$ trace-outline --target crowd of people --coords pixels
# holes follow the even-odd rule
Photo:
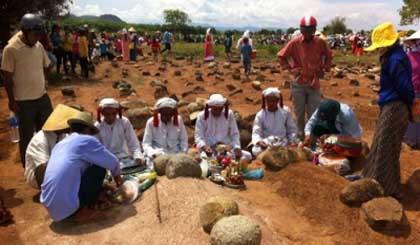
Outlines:
[[[136,60],[136,56],[141,53],[141,42],[150,43],[156,60],[159,53],[171,50],[171,34],[156,32],[152,39],[141,39],[133,28],[121,31],[115,39],[103,32],[98,38],[86,28],[74,31],[64,30],[64,36],[59,26],[54,26],[48,42],[42,43],[44,34],[41,18],[33,14],[25,14],[21,21],[21,31],[15,34],[4,49],[1,70],[4,75],[10,110],[18,115],[20,136],[19,149],[27,183],[41,191],[40,201],[46,208],[54,221],[60,221],[79,214],[101,199],[102,185],[108,169],[118,186],[123,182],[121,174],[124,169],[135,167],[153,168],[153,160],[162,155],[187,152],[190,147],[196,148],[203,157],[213,156],[219,144],[228,145],[228,154],[234,158],[249,161],[273,146],[314,148],[316,143],[332,135],[361,139],[363,131],[354,112],[349,105],[335,100],[321,100],[320,80],[325,72],[329,72],[332,62],[332,53],[326,41],[316,35],[317,21],[313,16],[305,16],[300,22],[300,34],[291,40],[278,52],[277,56],[283,69],[288,70],[295,78],[292,84],[291,93],[296,123],[290,109],[284,105],[281,91],[273,86],[262,91],[262,105],[255,118],[252,133],[251,151],[241,148],[239,131],[234,113],[229,107],[229,100],[220,93],[209,95],[205,108],[195,119],[194,146],[189,146],[187,134],[182,117],[177,114],[177,100],[166,97],[157,100],[154,107],[154,114],[146,123],[143,139],[139,141],[128,118],[123,116],[123,108],[115,98],[106,98],[99,101],[96,122],[91,113],[58,104],[54,110],[45,86],[45,73],[54,66],[58,73],[63,65],[64,72],[68,72],[67,63],[71,63],[72,72],[78,59],[82,68],[83,75],[88,78],[87,65],[99,43],[100,57],[114,59],[121,52],[123,61]],[[399,168],[399,154],[404,135],[415,108],[415,91],[419,95],[419,65],[418,55],[420,40],[417,33],[407,40],[411,48],[408,57],[400,44],[400,40],[391,23],[383,23],[372,32],[372,45],[366,51],[380,50],[382,68],[379,97],[380,115],[363,176],[375,179],[383,186],[386,194],[399,198],[400,173]],[[246,75],[250,72],[253,41],[249,32],[245,32],[235,46],[241,51]],[[206,32],[205,45],[205,60],[214,60],[212,28]],[[227,55],[231,52],[233,41],[228,33],[224,42]],[[415,131],[419,129],[419,123],[413,125]],[[54,54],[56,60],[52,59],[48,52]],[[162,41],[165,48],[160,50]],[[419,143],[418,133],[415,142]]]

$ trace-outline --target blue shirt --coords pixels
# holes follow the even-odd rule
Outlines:
[[[412,72],[410,62],[408,57],[401,46],[397,46],[389,51],[383,55],[382,59],[383,61],[381,66],[380,87],[378,104],[381,106],[393,101],[402,101],[406,104],[412,106],[415,95],[414,90],[412,83]]]
[[[96,138],[92,136],[74,133],[61,141],[53,148],[50,159],[47,166],[43,183],[41,186],[41,196],[40,201],[47,209],[49,214],[54,221],[59,221],[64,219],[76,212],[79,208],[79,198],[78,196],[82,175],[87,168],[93,164],[97,165],[110,170],[114,176],[119,175],[120,171],[118,159],[101,144]]]
[[[170,34],[167,30],[165,33],[164,31],[163,38],[163,43],[170,43]]]
[[[252,47],[248,44],[246,44],[241,48],[241,52],[242,56],[244,62],[250,62],[251,60]]]
[[[355,114],[350,107],[346,104],[340,103],[340,111],[336,119],[335,125],[337,130],[341,133],[338,134],[341,136],[347,136],[355,138],[362,138],[362,129],[357,119]],[[318,110],[316,110],[306,124],[304,130],[306,135],[310,135],[313,129],[318,122],[319,118],[318,117]]]

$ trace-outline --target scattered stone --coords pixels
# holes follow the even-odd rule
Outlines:
[[[225,217],[220,220],[216,223],[211,231],[210,237],[211,241],[210,240],[211,245],[257,245],[261,244],[262,232],[259,224],[251,219],[241,215],[235,215],[233,216]]]
[[[176,76],[181,76],[182,75],[181,71],[177,70],[174,72],[175,77]]]
[[[140,68],[140,65],[136,64],[132,66],[137,69],[138,68]]]
[[[271,74],[277,74],[281,73],[279,69],[277,68],[273,68],[270,70]]]
[[[129,73],[128,69],[122,69],[122,75],[123,77],[127,77],[129,74]]]
[[[157,80],[153,80],[150,82],[150,86],[155,87],[161,87],[166,85],[164,84],[168,84],[167,83],[166,79],[165,81]]]
[[[233,73],[232,76],[233,79],[236,80],[240,80],[241,78],[241,77],[240,73]]]
[[[220,75],[216,75],[215,78],[217,81],[224,81],[224,78]]]
[[[158,69],[158,70],[162,72],[166,71],[166,66],[164,65],[160,65]]]
[[[200,86],[195,86],[197,87],[194,87],[193,91],[196,93],[201,93],[206,92],[206,89],[204,87]]]
[[[336,78],[341,79],[345,78],[345,75],[343,70],[336,70],[334,76]]]
[[[365,74],[365,77],[371,80],[375,80],[375,75],[373,74]]]
[[[164,155],[160,155],[153,160],[154,168],[155,172],[156,170],[157,175],[161,176],[165,175],[166,169],[166,167],[169,161],[173,155],[169,154],[162,154]]]
[[[147,106],[147,104],[144,100],[138,99],[135,100],[125,101],[120,102],[120,105],[124,108],[130,109],[139,108],[143,108]]]
[[[210,233],[213,227],[221,218],[233,215],[237,215],[239,212],[238,204],[234,201],[229,198],[221,196],[217,196],[209,199],[200,209],[200,222],[205,232]]]
[[[359,91],[354,91],[352,94],[352,96],[357,97],[361,96],[360,95]]]
[[[206,66],[210,69],[212,69],[216,67],[216,63],[215,62],[211,62]]]
[[[114,61],[111,61],[111,66],[115,68],[118,68],[119,66],[118,62]]]
[[[282,84],[282,88],[285,89],[290,89],[291,87],[291,82],[287,80],[284,80]]]
[[[156,72],[154,75],[154,76],[159,77],[161,75],[160,72]]]
[[[236,64],[240,63],[240,58],[233,58],[229,61],[231,62],[229,63]]]
[[[144,76],[149,76],[152,74],[148,71],[143,71],[142,74]]]
[[[261,81],[265,81],[267,79],[265,75],[261,74],[259,74],[258,76],[257,74],[256,80]]]
[[[176,56],[175,55],[175,60],[185,60],[185,57],[183,56],[178,56],[180,55]]]
[[[235,95],[239,93],[243,93],[243,89],[237,89],[233,91],[228,95],[231,96]]]
[[[368,178],[364,178],[359,180],[352,182],[343,189],[340,194],[340,198],[341,202],[350,206],[359,206],[365,202],[369,201],[375,198],[381,197],[384,195],[384,191],[382,187],[376,180]]]
[[[337,94],[336,92],[337,96],[342,96],[342,92],[338,91],[337,90]]]
[[[248,96],[248,97],[245,98],[245,101],[249,103],[253,103],[254,101],[254,99],[253,98]]]
[[[179,177],[191,177],[200,178],[201,176],[201,168],[194,158],[186,154],[177,154],[172,157],[171,157],[166,167],[166,176],[170,179],[176,178]]]
[[[188,103],[187,109],[189,113],[194,113],[192,112],[200,111],[204,109],[204,107],[198,103],[194,102],[193,102],[189,104]]]
[[[169,92],[166,86],[159,86],[158,88],[157,86],[154,92],[154,96],[155,100],[157,100],[164,97],[168,97],[169,96]]]
[[[226,62],[223,64],[223,68],[226,69],[230,69],[231,67],[231,63],[230,62]]]
[[[417,168],[414,172],[409,179],[408,184],[408,185],[410,188],[414,193],[419,193],[420,195],[420,168]]]
[[[191,90],[189,91],[184,92],[180,95],[183,97],[186,97],[190,95],[195,94],[195,91]]]
[[[75,98],[76,96],[74,87],[68,86],[70,87],[63,87],[61,90],[62,95],[64,96],[71,97]]]
[[[377,198],[365,203],[361,207],[361,215],[369,225],[369,226],[375,230],[394,230],[403,224],[404,212],[402,205],[395,199],[391,197],[380,197],[382,198]]]
[[[188,105],[190,103],[188,101],[184,100],[180,100],[178,103],[178,108],[180,108]]]
[[[202,74],[195,74],[195,80],[200,82],[204,81],[203,76],[202,78]]]
[[[349,83],[351,86],[360,86],[360,82],[359,81],[355,79],[351,79]]]
[[[339,84],[335,81],[331,81],[333,82],[330,82],[330,86],[333,87],[339,86],[337,85]]]
[[[237,87],[231,84],[227,84],[226,86],[229,91],[231,92],[235,90],[236,88]]]
[[[135,129],[140,129],[145,128],[147,120],[153,116],[153,112],[149,107],[145,107],[143,108],[139,108],[131,109],[127,110],[126,114],[131,123]]]
[[[256,90],[261,90],[261,82],[259,81],[253,81],[252,83],[252,87]]]

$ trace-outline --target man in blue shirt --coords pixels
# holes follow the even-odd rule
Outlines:
[[[43,183],[41,187],[41,202],[47,209],[49,214],[54,221],[60,221],[71,216],[81,209],[96,203],[102,190],[103,182],[106,173],[106,169],[110,170],[117,184],[121,185],[120,169],[118,159],[101,144],[93,135],[98,133],[98,129],[94,126],[91,114],[86,112],[80,112],[76,118],[67,121],[73,133],[69,136],[57,144],[54,148],[47,166]]]
[[[251,58],[252,48],[250,44],[249,45],[249,41],[248,37],[244,37],[243,40],[243,45],[241,49],[242,58],[243,62],[245,75],[248,80],[248,78],[251,68]]]
[[[162,53],[166,51],[170,52],[171,50],[171,33],[169,31],[165,31],[163,35],[163,40],[162,40],[165,46],[165,48],[160,52]]]

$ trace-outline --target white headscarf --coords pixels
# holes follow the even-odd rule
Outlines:
[[[262,93],[264,97],[270,96],[274,96],[278,98],[280,98],[280,95],[281,93],[279,89],[275,87],[270,87],[266,89],[265,89]]]
[[[227,99],[222,96],[224,95],[218,94],[212,94],[209,99],[207,103],[210,106],[224,106],[226,103]]]
[[[206,35],[210,35],[211,34],[211,30],[212,28],[211,27],[207,29],[206,34]]]
[[[119,102],[113,98],[105,98],[100,101],[99,106],[101,109],[108,108],[113,108],[118,109],[120,106]]]
[[[160,99],[156,102],[155,107],[157,109],[168,108],[175,109],[177,106],[177,101],[173,99],[168,97],[165,97]]]
[[[247,30],[243,33],[243,37],[251,38],[250,37],[250,32],[251,31]]]

